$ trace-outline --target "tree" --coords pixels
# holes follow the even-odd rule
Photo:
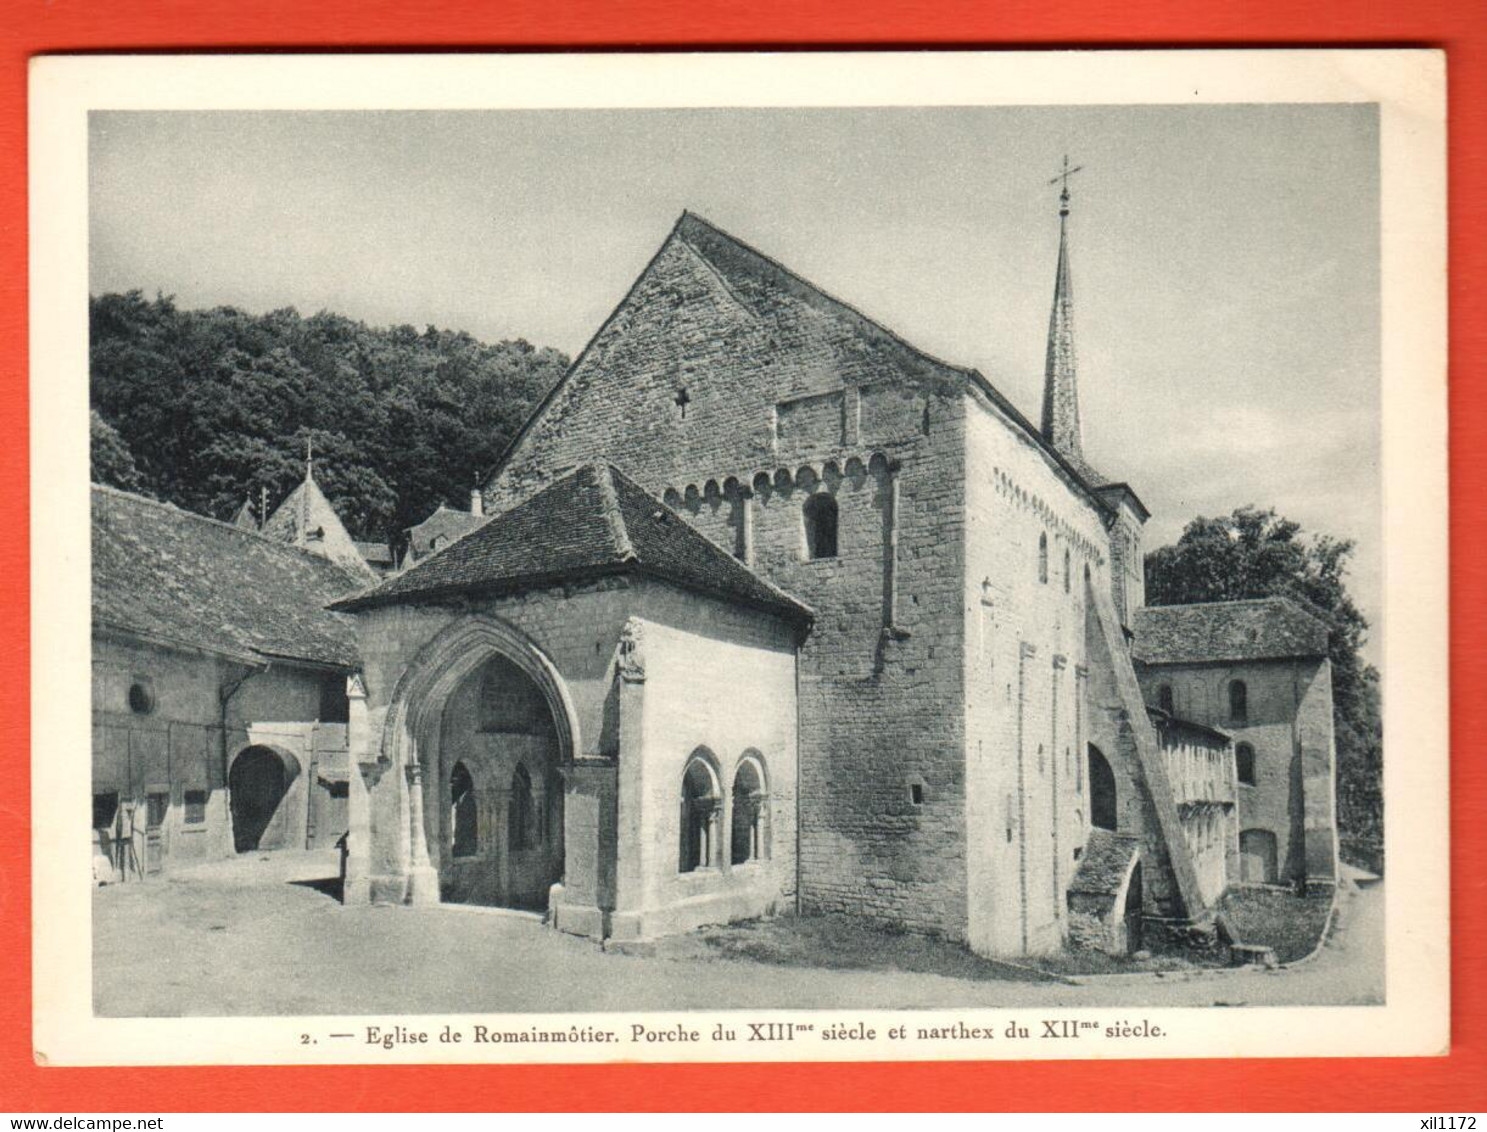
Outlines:
[[[1272,510],[1246,506],[1220,518],[1197,517],[1187,525],[1177,543],[1151,552],[1145,557],[1146,597],[1150,605],[1238,600],[1280,595],[1297,598],[1320,614],[1328,625],[1338,763],[1337,794],[1340,833],[1344,848],[1375,867],[1382,850],[1382,738],[1378,672],[1360,658],[1369,625],[1347,591],[1345,580],[1355,543],[1323,535],[1308,537],[1299,525]]]
[[[92,481],[131,491],[139,491],[143,484],[131,452],[119,434],[95,410],[90,412],[90,472]]]
[[[326,311],[306,318],[290,307],[257,316],[232,308],[180,311],[170,297],[132,292],[90,298],[90,355],[93,407],[114,440],[105,439],[108,459],[133,452],[137,487],[187,509],[226,518],[266,488],[272,507],[302,478],[305,439],[314,437],[317,479],[354,538],[395,542],[402,530],[422,520],[441,502],[464,506],[476,477],[490,469],[539,399],[567,368],[566,356],[519,340],[486,344],[463,332],[406,326],[380,329]]]

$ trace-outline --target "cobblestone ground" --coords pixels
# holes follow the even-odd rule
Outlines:
[[[1325,1004],[1367,1004],[1382,1001],[1383,886],[1364,887],[1348,896],[1334,940],[1314,962],[1286,972],[1221,972],[1164,979],[1122,977],[1076,985],[1017,980],[1016,974],[977,979],[898,971],[781,966],[734,958],[712,958],[683,948],[684,959],[606,953],[587,941],[548,930],[533,916],[484,909],[375,907],[343,908],[333,896],[336,859],[331,853],[257,855],[197,868],[155,882],[99,889],[94,900],[94,994],[97,1013],[112,1016],[451,1013],[709,1008],[928,1008],[1055,1005],[1154,1006]]]

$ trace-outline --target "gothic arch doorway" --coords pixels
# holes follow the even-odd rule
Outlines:
[[[293,777],[293,760],[268,746],[254,745],[246,748],[234,758],[229,771],[228,781],[234,849],[239,853],[281,848],[286,844],[288,828],[287,797]]]
[[[546,910],[553,885],[563,880],[565,859],[564,794],[578,727],[567,691],[553,664],[517,629],[491,617],[473,617],[458,622],[430,642],[411,664],[395,692],[384,735],[384,751],[404,767],[417,810],[412,829],[415,873],[424,846],[430,885],[437,876],[437,898],[443,901]],[[409,896],[416,904],[434,894]]]

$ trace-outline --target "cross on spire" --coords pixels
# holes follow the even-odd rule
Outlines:
[[[1070,197],[1068,186],[1068,181],[1071,176],[1083,169],[1083,165],[1071,167],[1067,153],[1063,159],[1063,165],[1061,171],[1047,183],[1051,185],[1062,182],[1062,186],[1060,194],[1060,216],[1067,216]]]
[[[306,479],[311,478],[313,471],[313,437],[307,435],[306,440]]]

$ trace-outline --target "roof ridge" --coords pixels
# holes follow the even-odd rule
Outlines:
[[[700,539],[716,552],[720,560],[730,562],[733,567],[742,571],[782,600],[814,615],[814,610],[800,599],[753,569],[751,565],[719,547],[676,510],[652,494],[617,466],[610,464],[609,468],[612,474],[618,476],[626,485],[639,493],[650,503],[657,504],[686,530]],[[650,568],[649,564],[641,563]]]
[[[329,566],[346,576],[353,584],[357,582],[338,563],[308,549],[270,537],[257,530],[251,530],[232,523],[180,507],[168,501],[154,499],[105,484],[93,482],[89,485],[94,490],[121,497],[126,500],[148,505],[186,517],[197,522],[208,524],[233,532],[239,536],[250,538],[277,550],[291,552],[312,562]]]
[[[616,552],[622,561],[639,560],[630,537],[621,511],[613,477],[618,471],[611,463],[589,465],[595,475],[600,496],[601,509],[609,528]]]
[[[687,242],[690,248],[706,260],[706,252],[687,240],[685,229],[689,220],[728,242],[780,273],[869,325],[912,354],[932,364],[965,376],[979,375],[974,368],[945,360],[915,345],[884,323],[835,295],[805,276],[735,235],[696,213],[684,210],[673,229],[672,234]]]

